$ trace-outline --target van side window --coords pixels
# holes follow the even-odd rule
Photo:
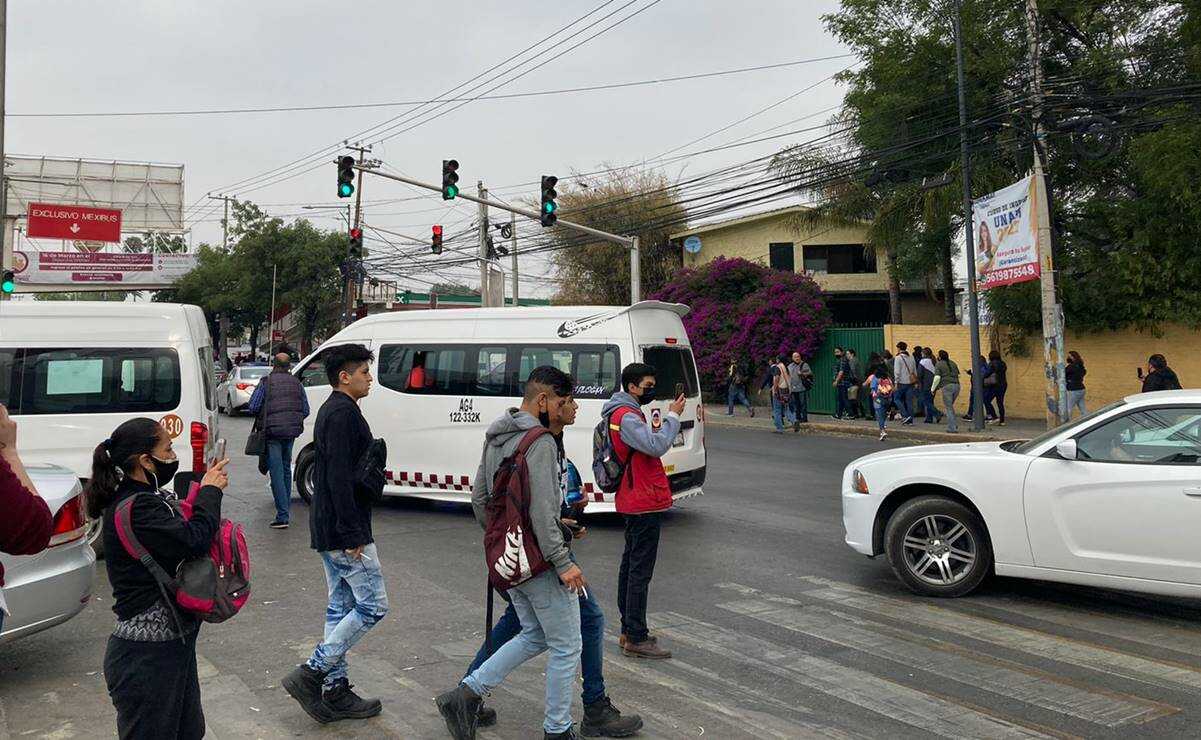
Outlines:
[[[435,395],[517,397],[523,396],[525,380],[535,367],[551,365],[573,375],[577,383],[576,398],[607,398],[618,386],[620,360],[618,348],[610,345],[567,345],[539,347],[527,347],[515,345],[446,345],[421,344],[412,346],[382,345],[379,352],[378,379],[382,386],[401,393]],[[509,370],[516,367],[516,378]]]
[[[19,414],[140,413],[173,410],[179,406],[181,395],[180,363],[176,350],[163,348],[89,349],[26,349]]]
[[[329,382],[326,374],[323,356],[319,354],[309,361],[299,372],[299,376],[302,386],[309,387],[328,386]]]
[[[575,398],[608,398],[618,387],[620,360],[617,348],[610,346],[570,346],[566,347],[523,347],[520,351],[519,373],[516,393],[519,397],[524,394],[525,381],[534,368],[545,365],[552,365],[572,375],[576,383]]]
[[[385,387],[398,392],[440,395],[470,395],[475,385],[477,347],[446,345],[424,345],[409,347],[398,345],[382,345],[379,354],[379,383]],[[468,362],[470,355],[471,369]]]
[[[19,391],[21,365],[17,349],[0,349],[0,403],[13,409],[13,413],[17,413],[17,403]]]
[[[205,408],[211,410],[216,410],[215,397],[214,364],[210,359],[212,356],[212,349],[207,347],[203,347],[198,350],[200,360],[199,371],[201,374],[205,397]]]
[[[482,347],[478,350],[476,366],[476,373],[472,395],[502,396],[507,394],[508,388],[508,365],[507,361],[508,349],[502,345],[494,347]]]

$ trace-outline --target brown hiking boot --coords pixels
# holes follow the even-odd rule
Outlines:
[[[662,648],[652,639],[648,639],[641,642],[634,642],[627,640],[622,649],[623,655],[630,657],[635,657],[649,659],[667,659],[672,657],[671,652]]]
[[[619,635],[619,646],[624,648],[629,641],[626,635],[624,633]],[[657,637],[653,635],[648,634],[647,640],[653,643],[657,643]]]

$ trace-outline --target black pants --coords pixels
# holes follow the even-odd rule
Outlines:
[[[199,739],[205,735],[205,723],[202,709],[196,658],[196,640],[198,632],[194,632],[182,642],[177,639],[164,642],[137,642],[110,636],[104,660],[104,674],[110,696],[117,713],[117,728],[120,740],[158,740],[162,738]]]
[[[652,579],[657,556],[661,524],[661,512],[625,516],[625,544],[619,573],[618,590],[618,605],[621,616],[621,632],[632,642],[641,642],[647,640],[648,632],[646,618],[649,584]]]

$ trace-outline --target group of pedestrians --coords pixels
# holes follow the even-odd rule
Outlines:
[[[799,432],[801,424],[808,424],[808,395],[813,386],[815,377],[813,371],[801,353],[794,351],[789,355],[779,354],[769,359],[760,390],[770,390],[772,416],[775,433],[783,433],[788,425],[792,426],[794,432]],[[755,410],[748,397],[747,388],[749,375],[745,372],[737,361],[730,361],[726,377],[727,415],[733,417],[736,404],[746,407],[749,417],[755,417]]]

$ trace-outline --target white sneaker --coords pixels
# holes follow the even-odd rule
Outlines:
[[[879,439],[880,441],[884,441],[886,439],[887,435],[886,431],[882,430],[880,434]]]

